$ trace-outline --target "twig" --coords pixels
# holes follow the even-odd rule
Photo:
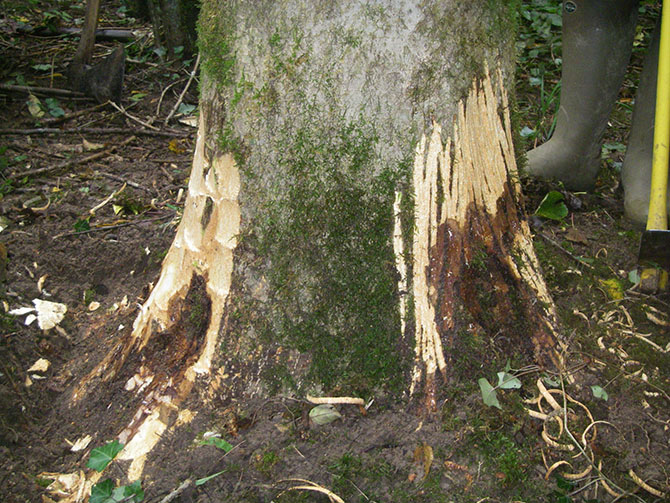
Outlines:
[[[64,169],[75,165],[82,164],[105,157],[113,153],[119,148],[124,146],[130,143],[136,139],[136,136],[131,136],[120,143],[102,151],[79,159],[70,159],[64,162],[51,166],[11,174],[11,175],[6,178],[11,180],[43,173]]]
[[[182,78],[171,83],[164,88],[159,99],[158,103],[156,108],[155,117],[158,117],[160,113],[160,109],[165,95],[169,89],[185,80],[185,78]]]
[[[183,483],[162,499],[161,499],[159,503],[169,503],[178,496],[193,483],[191,479],[186,479]]]
[[[145,191],[151,194],[152,192],[151,190],[134,182],[127,180],[120,176],[109,173],[103,172],[98,171],[97,173],[102,176],[116,181],[124,183],[136,189]]]
[[[127,185],[128,184],[124,182],[123,186],[118,190],[111,193],[107,198],[97,205],[89,210],[89,214],[91,215],[95,215],[95,212],[103,207],[111,201],[112,199],[123,191]]]
[[[143,223],[155,221],[164,219],[168,217],[173,217],[175,214],[175,212],[171,212],[168,214],[155,217],[128,222],[123,223],[114,225],[95,227],[87,230],[79,231],[72,231],[55,235],[52,239],[53,240],[63,237],[88,234],[101,231],[105,231],[134,225],[138,225]]]
[[[107,105],[104,103],[90,107],[72,112],[59,117],[42,118],[40,122],[48,124],[53,124],[63,122],[77,117],[88,113],[96,111]]]
[[[194,78],[198,68],[200,61],[200,53],[198,53],[193,69],[191,73],[188,81],[186,85],[182,91],[178,99],[173,108],[164,121],[164,124],[167,125],[170,120],[176,112],[180,105]]]
[[[55,95],[67,97],[85,97],[84,93],[81,93],[65,89],[31,86],[24,86],[5,84],[0,84],[0,90],[26,93],[39,94]]]
[[[582,259],[576,256],[567,250],[563,247],[557,242],[542,232],[538,232],[539,235],[548,242],[557,248],[572,259],[582,265],[590,269],[594,269],[594,267],[587,263]]]
[[[192,133],[174,130],[168,131],[156,131],[143,129],[123,128],[94,128],[82,127],[69,129],[49,128],[19,129],[0,129],[0,135],[20,135],[43,134],[96,134],[100,135],[109,134],[131,134],[139,136],[154,136],[177,137],[187,137]]]
[[[129,113],[122,107],[111,101],[106,102],[118,111],[128,118],[142,125],[143,126],[153,130],[158,131],[158,128],[134,116]]]

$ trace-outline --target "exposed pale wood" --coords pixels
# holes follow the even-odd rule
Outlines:
[[[90,383],[97,379],[108,380],[116,377],[130,354],[142,352],[154,337],[169,334],[175,346],[182,344],[178,334],[172,336],[171,331],[184,310],[189,308],[182,303],[192,288],[194,278],[202,278],[202,295],[206,295],[209,304],[204,341],[191,344],[179,365],[180,369],[175,375],[158,376],[150,369],[151,362],[141,365],[126,385],[126,390],[143,396],[142,405],[119,438],[126,445],[117,458],[132,461],[127,473],[130,480],[136,480],[141,476],[147,455],[167,429],[167,415],[172,411],[177,411],[179,403],[190,391],[197,375],[209,372],[230,287],[233,263],[233,255],[240,223],[240,212],[237,200],[240,184],[238,169],[230,154],[206,153],[204,132],[208,130],[203,112],[200,125],[184,212],[174,241],[164,260],[161,276],[134,322],[132,333],[104,358],[102,362],[82,381],[72,396],[75,403],[86,396]]]
[[[494,88],[488,73],[483,81],[474,84],[466,100],[460,103],[453,128],[453,137],[443,142],[441,124],[434,123],[430,134],[423,137],[416,148],[414,171],[415,224],[413,247],[413,288],[415,311],[415,362],[410,392],[414,394],[423,382],[427,409],[435,409],[435,376],[438,371],[446,378],[447,360],[443,346],[445,341],[453,338],[459,304],[471,309],[473,285],[461,285],[468,280],[461,277],[473,260],[483,260],[476,254],[485,254],[486,267],[490,268],[491,290],[504,299],[504,291],[520,291],[521,313],[509,313],[509,317],[518,317],[532,329],[532,333],[526,334],[538,359],[546,363],[558,364],[556,324],[556,313],[533,249],[530,231],[520,209],[520,193],[505,93],[501,85]],[[497,81],[502,82],[502,77],[498,72]]]

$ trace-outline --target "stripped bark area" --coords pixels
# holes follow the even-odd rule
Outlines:
[[[172,245],[164,260],[160,277],[136,319],[132,329],[88,376],[82,380],[72,397],[73,404],[79,403],[96,384],[123,379],[129,396],[141,397],[141,405],[128,425],[119,435],[119,440],[126,446],[116,459],[132,461],[127,475],[130,481],[141,477],[146,457],[170,424],[181,425],[192,417],[191,412],[178,408],[191,390],[197,376],[210,372],[225,305],[229,296],[233,263],[233,256],[240,224],[240,212],[237,198],[240,186],[238,169],[231,155],[210,148],[204,140],[217,122],[216,113],[208,114],[206,107],[202,112],[184,213]]]
[[[424,135],[416,149],[414,171],[415,224],[413,243],[413,285],[416,347],[411,389],[412,394],[423,384],[426,409],[435,410],[436,374],[441,374],[446,381],[450,362],[458,358],[459,338],[465,331],[476,338],[484,334],[490,337],[503,336],[516,348],[534,357],[535,361],[544,365],[559,364],[555,309],[543,279],[533,248],[531,235],[520,204],[521,197],[510,129],[507,99],[500,83],[495,90],[488,72],[484,80],[474,85],[465,101],[461,102],[451,137],[443,144],[440,124],[434,123],[430,136]],[[498,71],[497,82],[503,82]]]

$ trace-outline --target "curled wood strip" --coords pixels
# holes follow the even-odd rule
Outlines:
[[[646,491],[655,496],[663,499],[666,495],[665,493],[659,490],[654,488],[649,485],[644,481],[631,469],[630,469],[628,473],[636,484],[642,488]]]
[[[365,402],[362,398],[348,397],[314,397],[306,394],[306,399],[313,404],[343,404],[360,405],[364,406]]]
[[[537,386],[541,394],[547,401],[551,405],[554,410],[562,410],[562,408],[551,395],[546,388],[543,383],[541,378],[538,378],[537,382]]]
[[[622,494],[617,492],[612,489],[607,483],[606,479],[603,477],[600,481],[602,485],[606,492],[615,498],[620,498],[624,495]],[[600,460],[598,464],[598,469],[602,474],[602,460]]]

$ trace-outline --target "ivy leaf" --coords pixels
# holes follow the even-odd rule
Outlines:
[[[550,191],[544,198],[534,213],[541,217],[559,221],[566,217],[569,213],[567,208],[563,201],[565,196],[557,191]]]
[[[114,487],[114,483],[111,479],[107,479],[102,482],[96,484],[91,487],[90,503],[106,503],[110,501]]]
[[[123,449],[123,445],[116,440],[114,440],[101,447],[95,448],[91,451],[87,467],[95,470],[99,472],[103,471],[119,452]]]
[[[486,405],[490,407],[493,406],[501,409],[500,403],[499,403],[495,389],[491,385],[486,378],[480,378],[478,381],[481,391],[483,400]]]
[[[502,389],[518,389],[522,386],[520,380],[513,375],[506,372],[498,372],[498,387]]]
[[[591,386],[592,392],[595,398],[599,398],[605,401],[609,400],[608,399],[608,395],[607,393],[602,387],[595,385],[596,386]]]
[[[89,221],[88,219],[78,219],[75,223],[73,227],[76,232],[82,232],[90,230],[90,226]]]
[[[209,437],[204,439],[200,443],[200,445],[212,445],[222,450],[227,453],[234,447],[229,443],[221,438],[215,437]]]
[[[91,489],[90,503],[116,503],[125,502],[140,503],[144,498],[144,492],[141,487],[141,481],[138,480],[129,485],[125,486],[114,487],[114,483],[111,478],[94,485]]]
[[[141,487],[141,480],[137,480],[130,485],[117,487],[112,492],[110,503],[125,502],[140,503],[144,498],[144,492]]]

